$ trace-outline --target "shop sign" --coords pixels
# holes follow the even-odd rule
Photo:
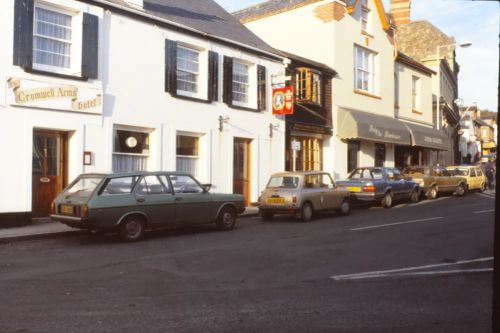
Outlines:
[[[386,129],[380,129],[374,125],[370,124],[368,130],[369,133],[378,138],[381,138],[393,140],[401,140],[401,135],[398,134],[390,131]]]
[[[9,78],[7,81],[7,102],[11,105],[42,108],[58,110],[63,110],[87,113],[102,114],[102,91],[98,89],[89,88],[70,85],[64,85],[38,81],[15,78]]]
[[[442,138],[432,137],[428,136],[424,136],[424,141],[425,143],[441,145],[444,143]]]
[[[293,114],[293,107],[294,99],[293,86],[289,86],[282,88],[273,88],[273,115],[288,115]]]
[[[296,151],[300,151],[301,149],[301,145],[300,141],[294,140],[291,142],[291,146],[292,150]]]

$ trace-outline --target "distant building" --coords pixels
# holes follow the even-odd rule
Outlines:
[[[458,76],[460,68],[456,60],[455,48],[456,42],[454,38],[450,37],[427,20],[417,21],[411,21],[410,17],[411,9],[411,0],[392,0],[390,13],[395,29],[395,39],[398,50],[415,59],[436,72],[433,78],[433,127],[443,130],[450,139],[449,151],[444,151],[434,156],[436,162],[442,165],[460,163],[459,142],[459,137],[457,133],[458,123],[460,119],[458,108],[454,102],[458,96]],[[439,104],[437,101],[439,95]]]

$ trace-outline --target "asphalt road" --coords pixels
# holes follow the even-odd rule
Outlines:
[[[266,223],[257,218],[241,220],[233,232],[220,232],[209,226],[149,233],[143,243],[121,244],[114,235],[99,236],[77,235],[61,238],[0,244],[0,332],[323,332],[491,332],[494,201],[491,195],[471,194],[463,198],[445,197],[412,205],[403,204],[388,210],[375,207],[354,210],[350,216],[322,215],[310,223],[299,223],[285,216]]]

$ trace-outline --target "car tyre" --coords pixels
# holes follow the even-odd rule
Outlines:
[[[432,200],[436,199],[437,195],[437,190],[435,186],[432,186],[428,191],[426,194],[427,199]]]
[[[345,216],[350,214],[351,208],[351,203],[349,198],[344,198],[339,209],[336,210],[338,213]]]
[[[141,240],[143,238],[146,224],[144,218],[137,215],[127,217],[119,226],[119,231],[120,239],[125,242],[132,242]]]
[[[460,197],[465,195],[466,193],[466,188],[464,184],[462,183],[463,184],[459,184],[455,192],[456,197],[457,196],[461,196]]]
[[[413,203],[417,203],[419,201],[419,197],[420,195],[418,189],[414,189],[414,191],[413,189],[410,195],[410,202]]]
[[[268,212],[263,212],[263,210],[260,214],[261,218],[265,221],[269,221],[273,219],[274,215],[274,213]]]
[[[303,222],[307,222],[311,220],[313,216],[314,212],[314,210],[312,204],[308,202],[305,202],[301,209],[300,216],[300,220]]]
[[[392,193],[389,191],[390,192],[386,192],[381,202],[382,207],[387,209],[392,207],[393,199]]]
[[[479,190],[480,193],[484,192],[486,189],[486,183],[482,183]]]
[[[226,205],[220,212],[216,221],[216,225],[219,230],[225,231],[229,231],[234,229],[236,222],[236,213],[234,208],[227,206]]]

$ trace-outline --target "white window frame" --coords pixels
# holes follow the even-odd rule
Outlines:
[[[377,53],[354,44],[354,88],[356,91],[360,91],[368,93],[373,95],[377,95],[377,89],[376,80],[377,78],[375,64]],[[363,85],[364,79],[361,80],[361,86],[358,86],[358,78],[361,74],[362,77],[366,76],[367,85],[367,89],[364,89]],[[358,53],[362,54],[361,55],[361,64],[358,63]],[[366,62],[365,55],[368,55]]]
[[[35,2],[34,6],[33,25],[33,31],[32,35],[33,43],[33,69],[67,75],[81,75],[81,65],[82,57],[81,59],[82,49],[82,14],[75,10],[64,7],[64,8],[57,6],[39,2]],[[36,15],[35,13],[38,8],[62,14],[71,16],[71,31],[70,54],[70,67],[67,68],[36,63],[34,62],[35,45]]]
[[[180,158],[190,159],[195,160],[197,161],[195,173],[192,176],[196,178],[197,180],[200,176],[201,168],[201,140],[202,134],[194,133],[181,132],[177,132],[176,135],[176,171],[180,172],[177,168],[177,159]],[[197,139],[198,151],[198,155],[178,155],[177,152],[177,141],[179,136],[188,137],[192,137]]]
[[[145,170],[149,170],[151,162],[151,139],[153,131],[145,128],[143,129],[130,126],[118,125],[114,125],[112,132],[112,157],[117,156],[130,156],[141,157],[146,159],[146,166]],[[139,153],[134,153],[116,152],[115,147],[114,136],[116,131],[123,131],[132,132],[143,133],[148,135],[148,139],[149,149],[147,152]],[[112,161],[112,169],[114,169],[113,166],[113,158]]]
[[[360,14],[361,29],[363,32],[370,33],[371,31],[371,11],[365,4],[361,6],[361,16]]]
[[[420,112],[421,106],[420,100],[421,96],[420,89],[421,86],[420,82],[420,78],[417,76],[413,75],[412,78],[412,110]]]
[[[205,50],[188,44],[178,43],[178,49],[181,48],[198,54],[198,72],[191,72],[183,70],[183,71],[191,73],[197,75],[196,87],[197,85],[197,91],[195,92],[183,90],[177,88],[177,95],[184,96],[196,98],[206,98],[206,94],[208,85],[207,80],[208,63],[206,60],[207,54]],[[179,71],[177,64],[176,65],[176,70]],[[178,53],[176,61],[178,61]],[[179,78],[176,79],[179,80]]]
[[[232,88],[232,104],[237,106],[246,107],[256,107],[257,89],[256,87],[257,77],[255,64],[239,59],[233,59],[233,72],[232,85],[235,83],[234,78],[234,72],[235,64],[239,64],[247,67],[248,82],[238,82],[246,85],[248,90],[247,91],[247,100],[246,102],[234,100],[235,92]]]

